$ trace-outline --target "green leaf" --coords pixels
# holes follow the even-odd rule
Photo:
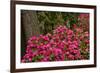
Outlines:
[[[32,62],[36,62],[37,61],[37,57],[33,57],[32,60]]]
[[[42,55],[39,55],[38,54],[37,59],[41,59],[45,56]]]
[[[38,55],[32,58],[33,63],[34,62],[38,61],[38,60],[43,58],[45,56],[41,55]]]
[[[50,58],[51,61],[54,60],[54,54],[52,54],[51,53]]]
[[[67,21],[66,27],[70,28],[70,23],[71,22]]]

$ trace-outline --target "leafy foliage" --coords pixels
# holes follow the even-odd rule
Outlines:
[[[72,28],[73,24],[76,24],[78,21],[78,15],[80,14],[76,13],[69,13],[65,12],[67,13],[63,12],[51,12],[41,11],[37,11],[37,15],[39,20],[40,27],[41,31],[40,29],[41,33],[41,34],[45,34],[49,32],[53,33],[52,32],[53,29],[54,31],[54,28],[60,25],[65,25],[69,28]],[[66,22],[66,20],[67,20],[67,21]]]

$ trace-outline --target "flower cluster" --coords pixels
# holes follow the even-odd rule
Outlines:
[[[79,22],[80,26],[73,27],[77,29],[74,29],[77,31],[75,32],[78,37],[80,41],[80,47],[81,51],[80,49],[82,59],[89,59],[89,52],[90,54],[89,49],[89,36],[90,38],[89,33],[89,14],[83,13],[84,14],[80,14],[78,18],[79,18]]]
[[[53,29],[53,34],[48,33],[47,35],[41,35],[37,37],[35,36],[31,37],[28,41],[26,52],[25,56],[23,57],[22,62],[27,62],[42,61],[57,61],[72,60],[76,60],[81,59],[81,56],[79,46],[79,42],[78,38],[71,29],[66,28],[66,26],[61,26],[61,25],[58,27],[54,30]]]
[[[84,30],[82,25],[78,26],[75,23],[73,26],[73,30],[69,28],[68,29],[65,25],[61,25],[57,27],[54,29],[52,34],[48,33],[46,35],[42,35],[42,34],[38,36],[34,36],[29,39],[27,43],[26,54],[23,56],[22,61],[23,63],[30,62],[41,62],[56,61],[74,60],[78,60],[87,59],[89,58],[89,31],[85,29]],[[83,18],[84,20],[84,16],[85,16],[85,19],[86,18],[90,16],[86,15],[83,14],[83,15],[80,15],[80,22]],[[88,22],[86,25],[89,24]],[[87,25],[86,27],[88,28]]]

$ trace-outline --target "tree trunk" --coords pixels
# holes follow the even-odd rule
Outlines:
[[[23,10],[25,11],[22,11],[22,24],[24,29],[25,37],[26,35],[26,40],[27,40],[32,36],[36,35],[36,36],[40,34],[39,26],[38,21],[38,20],[37,16],[36,11],[26,10],[28,11]]]
[[[39,24],[37,16],[36,11],[26,10],[22,10],[21,13],[21,43],[22,57],[25,53],[25,52],[27,41],[30,37],[36,35],[34,36],[38,36],[40,33],[39,25],[38,22]]]

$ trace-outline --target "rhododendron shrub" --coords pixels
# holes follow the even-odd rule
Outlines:
[[[89,36],[90,38],[89,33],[89,14],[80,14],[78,18],[79,18],[79,23],[80,25],[73,28],[77,28],[75,30],[77,31],[75,32],[78,37],[80,40],[80,47],[81,51],[82,59],[89,59]]]
[[[27,43],[26,52],[22,59],[22,61],[23,63],[28,62],[41,62],[56,61],[63,61],[76,60],[89,59],[89,22],[87,20],[89,20],[89,15],[85,14],[80,14],[79,17],[79,23],[81,23],[81,24],[77,26],[76,24],[73,24],[73,29],[71,29],[67,27],[65,26],[67,25],[60,25],[56,27],[53,31],[53,33],[48,33],[45,35],[41,34],[38,36],[33,36],[30,38],[29,39]],[[83,21],[87,21],[88,22],[85,22],[83,26],[82,22],[83,24],[82,20],[84,19],[88,19]],[[86,29],[85,27],[86,25]]]

